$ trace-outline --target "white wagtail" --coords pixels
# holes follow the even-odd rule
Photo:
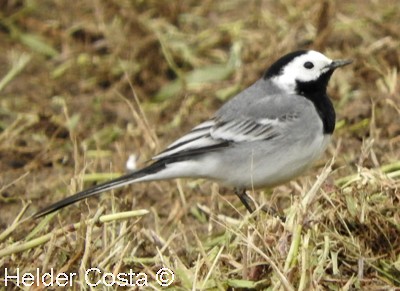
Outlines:
[[[303,173],[320,155],[326,148],[335,127],[335,113],[334,108],[326,92],[328,82],[335,69],[351,63],[351,60],[331,60],[319,52],[302,50],[287,54],[271,65],[262,78],[227,102],[208,120],[195,127],[188,133],[174,142],[162,152],[153,157],[153,163],[144,168],[80,192],[47,207],[35,214],[35,217],[40,217],[78,201],[111,189],[138,182],[190,177],[211,179],[233,187],[236,193],[249,212],[255,210],[250,206],[251,200],[245,189],[277,186]]]

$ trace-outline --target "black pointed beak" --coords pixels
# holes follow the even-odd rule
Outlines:
[[[354,61],[352,60],[333,60],[329,66],[329,69],[333,70],[337,68],[345,66],[352,63]]]

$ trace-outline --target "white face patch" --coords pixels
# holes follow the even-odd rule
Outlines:
[[[318,79],[321,75],[329,70],[328,66],[332,63],[332,60],[328,58],[324,55],[318,52],[314,51],[308,51],[307,53],[299,56],[295,58],[289,63],[285,66],[282,72],[279,76],[273,77],[272,80],[276,85],[288,92],[293,93],[295,92],[296,85],[296,81],[305,82],[313,81]]]

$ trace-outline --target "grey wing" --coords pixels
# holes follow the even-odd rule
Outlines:
[[[191,130],[190,132],[178,139],[167,147],[164,151],[157,155],[152,158],[153,160],[157,160],[169,158],[177,158],[190,155],[202,153],[206,151],[226,146],[226,141],[212,138],[210,134],[211,130],[215,125],[215,121],[212,119],[202,123]]]
[[[261,140],[269,140],[277,137],[281,134],[280,129],[283,125],[282,121],[277,118],[268,118],[256,119],[250,118],[241,117],[227,121],[218,120],[215,125],[211,130],[210,134],[212,138],[226,140],[237,143],[244,142],[251,142]]]
[[[256,102],[246,109],[227,116],[217,114],[214,118],[202,123],[194,128],[187,134],[177,140],[168,147],[162,152],[152,158],[157,160],[167,158],[178,158],[187,157],[193,155],[201,154],[228,146],[233,143],[252,142],[262,140],[271,140],[279,137],[285,134],[288,127],[299,118],[301,114],[292,106],[285,109],[279,108],[278,114],[271,114],[267,115],[262,107],[267,106],[270,102],[266,100],[263,102]]]

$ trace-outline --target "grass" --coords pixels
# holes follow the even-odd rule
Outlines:
[[[90,288],[85,280],[85,271],[94,267],[116,274],[130,271],[147,273],[149,289],[206,290],[355,290],[394,290],[400,287],[400,242],[399,189],[400,161],[399,30],[400,6],[392,0],[343,3],[328,0],[319,2],[306,0],[277,3],[270,1],[77,1],[41,1],[31,0],[0,3],[0,169],[0,274],[2,290],[17,289],[16,282],[4,286],[5,267],[11,274],[33,272],[77,273],[72,289]],[[88,186],[114,177],[124,172],[126,160],[133,154],[139,167],[176,138],[210,116],[226,100],[255,81],[272,61],[284,53],[301,48],[314,48],[333,58],[352,58],[356,62],[334,74],[328,89],[337,110],[337,127],[330,147],[315,167],[296,180],[276,188],[257,191],[251,194],[260,204],[271,203],[286,217],[285,221],[259,212],[249,216],[232,191],[209,181],[188,180],[139,184],[101,195],[39,220],[31,220],[30,215],[40,208]],[[175,273],[175,282],[168,287],[161,287],[156,280],[158,269],[168,267]],[[96,281],[96,273],[90,279]]]

